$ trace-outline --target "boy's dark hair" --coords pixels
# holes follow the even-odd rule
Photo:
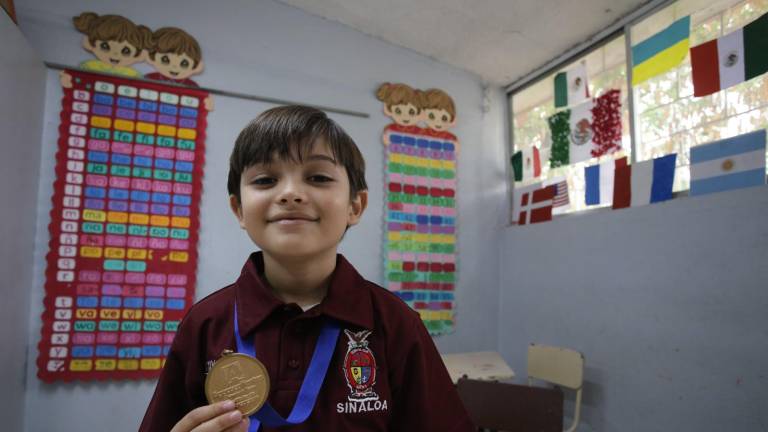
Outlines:
[[[337,163],[346,169],[350,185],[350,197],[354,199],[359,191],[368,190],[365,178],[365,162],[356,144],[339,125],[327,116],[323,111],[308,106],[293,105],[274,108],[262,113],[242,130],[236,140],[230,159],[227,188],[230,195],[235,195],[240,203],[240,185],[242,173],[251,166],[258,164],[268,164],[276,158],[285,161],[301,162],[309,153],[318,139],[323,139]]]

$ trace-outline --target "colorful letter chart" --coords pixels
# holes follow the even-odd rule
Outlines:
[[[59,135],[45,287],[45,307],[38,358],[38,375],[43,381],[151,378],[159,374],[179,323],[194,299],[201,186],[207,113],[202,105],[206,92],[68,70],[73,78],[73,88],[64,89]]]
[[[457,141],[455,136],[448,132],[439,132],[412,126],[401,126],[393,124],[386,128],[383,137],[386,150],[386,165],[385,218],[387,227],[384,254],[386,286],[417,311],[431,334],[443,334],[452,330],[454,323],[454,302],[456,259],[456,157]]]

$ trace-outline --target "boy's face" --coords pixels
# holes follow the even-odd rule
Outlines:
[[[117,67],[125,67],[144,60],[143,52],[139,55],[137,48],[127,41],[119,42],[114,40],[110,41],[95,40],[92,45],[88,38],[84,36],[83,43],[83,47],[94,55],[99,60],[104,63]]]
[[[163,53],[157,52],[154,57],[154,61],[151,57],[147,60],[159,73],[168,78],[179,80],[185,79],[202,71],[203,67],[202,61],[195,66],[194,62],[190,57],[185,54]]]
[[[408,126],[417,124],[419,119],[419,111],[412,103],[393,105],[389,107],[385,107],[385,114],[389,116],[398,124]]]
[[[428,127],[435,130],[442,131],[447,129],[455,125],[455,123],[451,115],[447,110],[441,109],[425,109],[425,121]]]
[[[367,204],[367,191],[362,191],[350,200],[350,185],[345,168],[335,162],[330,151],[324,143],[316,143],[301,164],[277,159],[267,165],[257,164],[246,169],[241,176],[240,190],[241,198],[239,205],[235,196],[230,196],[230,204],[240,224],[255,244],[267,254],[277,257],[291,258],[316,256],[323,253],[334,253],[347,227],[357,224]]]

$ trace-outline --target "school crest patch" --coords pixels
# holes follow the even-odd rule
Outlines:
[[[378,400],[380,396],[372,389],[376,382],[376,376],[377,372],[376,361],[372,351],[368,347],[367,337],[370,335],[371,331],[363,331],[355,333],[345,329],[345,333],[348,338],[348,346],[343,365],[345,378],[351,393],[347,398],[351,401],[359,401]]]

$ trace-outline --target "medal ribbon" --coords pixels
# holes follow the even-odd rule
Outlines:
[[[270,427],[278,427],[303,423],[309,416],[315,404],[333,354],[340,331],[340,326],[336,321],[326,320],[319,335],[314,352],[295,403],[288,418],[284,418],[272,408],[268,401],[258,411],[250,416],[249,432],[257,432],[262,423]],[[255,344],[249,340],[243,340],[239,335],[237,308],[235,303],[234,314],[234,320],[235,336],[238,352],[256,358]]]

